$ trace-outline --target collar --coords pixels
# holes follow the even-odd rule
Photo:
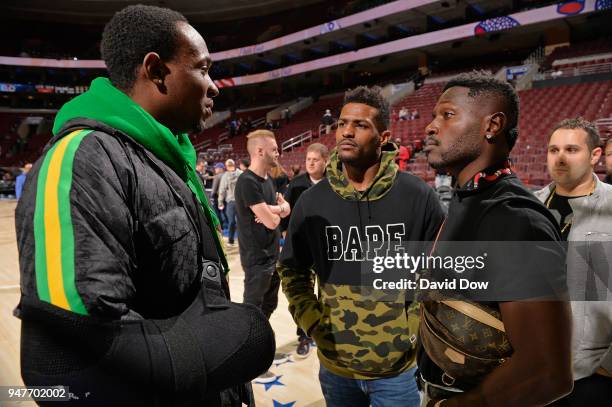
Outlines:
[[[496,183],[500,180],[514,173],[510,159],[508,159],[497,163],[477,173],[462,187],[457,189],[457,192],[463,194],[482,190]]]
[[[593,197],[594,199],[598,199],[602,193],[602,191],[605,187],[604,184],[594,172],[592,175],[595,183],[594,187],[593,192],[585,196],[577,197],[578,198]],[[552,182],[539,191],[546,191],[545,200],[556,188],[555,182]]]

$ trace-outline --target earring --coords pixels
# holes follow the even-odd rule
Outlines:
[[[488,141],[492,140],[493,136],[493,135],[489,133],[488,132],[485,136],[487,140],[490,140]]]
[[[162,84],[162,80],[160,79],[154,79],[153,81],[156,83],[161,85]]]

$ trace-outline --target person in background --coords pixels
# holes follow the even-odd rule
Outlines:
[[[15,191],[16,199],[19,200],[21,196],[23,188],[24,185],[27,177],[27,175],[30,171],[32,167],[32,163],[26,163],[23,167],[21,171],[21,174],[16,177],[15,182]]]
[[[277,193],[284,195],[287,188],[288,182],[289,184],[289,179],[288,175],[280,163],[276,161],[276,165],[270,169],[270,174],[274,183]]]
[[[302,193],[319,182],[325,177],[325,170],[329,157],[329,152],[326,146],[320,143],[313,143],[307,148],[305,165],[306,172],[293,178],[289,184],[285,195],[285,199],[293,209]],[[298,344],[295,354],[300,358],[308,357],[314,341],[299,327],[297,328]],[[290,217],[286,217],[281,220],[281,232],[284,239],[289,225]]]
[[[329,134],[331,132],[331,128],[334,122],[334,119],[331,113],[331,109],[326,109],[324,114],[321,119],[321,123],[324,125],[326,129],[325,134]]]
[[[239,169],[244,172],[245,171],[249,168],[250,164],[250,159],[248,158],[243,158],[239,160]]]
[[[402,145],[401,140],[400,138],[396,138],[395,143],[398,147],[398,154],[396,158],[396,162],[398,163],[399,169],[401,171],[407,171],[408,167],[408,162],[410,158],[410,154],[408,149],[406,146]]]
[[[606,175],[604,182],[609,183],[607,184],[612,184],[612,138],[609,138],[606,143],[604,154],[604,161],[605,165]]]
[[[251,161],[250,167],[238,177],[234,193],[237,213],[240,260],[244,271],[244,291],[243,302],[257,306],[269,319],[278,304],[279,277],[276,271],[276,263],[279,253],[279,242],[280,238],[279,227],[282,218],[289,216],[291,208],[282,195],[277,193],[273,180],[269,175],[270,170],[277,165],[279,153],[274,133],[267,130],[256,130],[247,135],[247,148]],[[275,381],[276,376],[268,370],[257,379],[261,382]],[[276,364],[287,360],[288,356],[278,352],[273,358]]]
[[[203,187],[204,189],[206,186],[207,177],[206,170],[207,164],[206,160],[198,159],[196,165],[196,171]]]
[[[571,301],[573,324],[572,351],[574,387],[569,395],[552,405],[558,407],[602,406],[612,401],[612,303],[605,294],[610,292],[609,279],[612,275],[612,186],[600,181],[594,172],[595,165],[599,162],[602,152],[597,126],[581,118],[563,120],[555,127],[549,136],[547,159],[548,170],[553,182],[534,194],[551,211],[560,224],[562,238],[569,242],[567,262],[568,283],[576,292],[572,293],[573,298],[587,301]],[[584,293],[577,291],[577,287],[586,287]],[[594,295],[598,291],[604,295]]]
[[[399,120],[402,121],[408,120],[410,114],[407,108],[406,107],[402,107],[399,112],[398,115]]]
[[[225,164],[227,170],[223,175],[221,179],[219,188],[218,205],[220,210],[225,212],[228,225],[228,245],[233,246],[237,223],[236,214],[235,192],[235,188],[238,178],[242,173],[241,169],[236,169],[234,160],[228,159]]]
[[[221,179],[225,171],[225,167],[223,163],[219,162],[214,165],[214,174],[212,184],[211,196],[213,207],[220,221],[220,226],[223,231],[227,226],[227,220],[225,215],[225,211],[221,209],[218,204],[219,192],[219,188]]]
[[[291,168],[291,179],[293,179],[301,173],[301,165],[299,164],[293,164]]]

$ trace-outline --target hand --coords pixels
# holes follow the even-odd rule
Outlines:
[[[263,224],[263,223],[260,218],[259,219],[256,215],[254,219],[256,223]]]
[[[277,192],[276,195],[276,201],[279,206],[286,202],[286,201],[283,196],[283,195]]]
[[[224,210],[224,206],[225,205],[221,204],[219,205],[218,206],[219,210],[222,211]]]

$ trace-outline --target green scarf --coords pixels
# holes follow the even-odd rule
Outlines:
[[[220,223],[216,215],[210,207],[206,196],[195,169],[196,153],[187,134],[174,135],[168,128],[158,122],[147,112],[124,93],[112,85],[108,78],[95,78],[88,91],[76,97],[64,105],[56,115],[52,133],[58,134],[63,125],[68,121],[75,118],[84,118],[93,119],[101,122],[128,135],[175,171],[184,182],[189,186],[204,210],[204,214],[215,230],[215,244],[225,270],[229,270],[219,236],[216,232],[216,228]]]

